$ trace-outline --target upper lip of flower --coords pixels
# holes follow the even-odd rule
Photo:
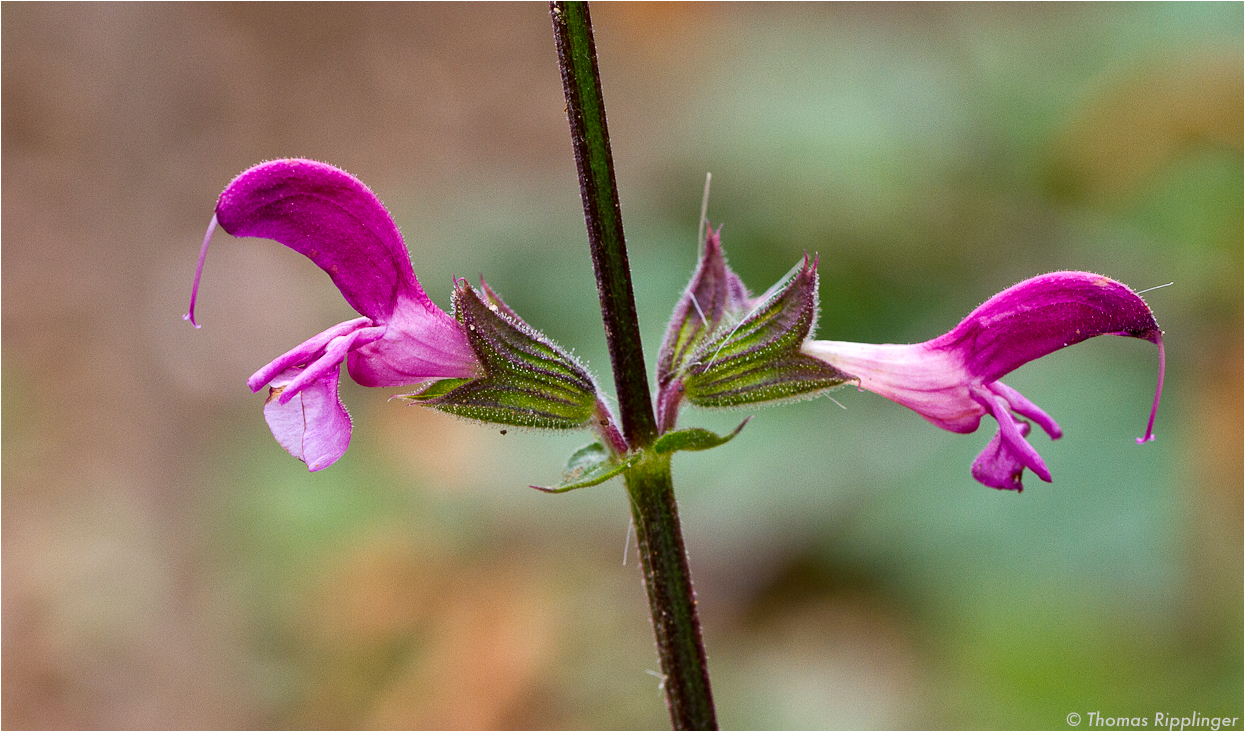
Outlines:
[[[260,164],[241,173],[222,192],[201,249],[188,313],[183,317],[196,326],[194,307],[209,242],[217,224],[232,235],[271,238],[308,257],[327,273],[349,304],[363,316],[337,325],[313,337],[264,366],[247,380],[254,392],[278,379],[283,382],[273,393],[280,408],[313,385],[332,381],[332,387],[308,391],[301,403],[302,417],[274,416],[265,410],[277,440],[287,446],[314,433],[345,431],[345,439],[319,440],[329,453],[309,456],[307,449],[290,451],[316,470],[331,464],[344,452],[350,427],[341,405],[306,404],[307,399],[336,401],[336,382],[341,362],[346,360],[353,379],[366,386],[401,386],[432,378],[473,378],[480,374],[480,366],[458,323],[429,300],[415,277],[403,239],[381,201],[358,179],[333,166],[305,159],[283,159]],[[303,435],[281,434],[302,424]]]
[[[1159,347],[1160,365],[1157,388],[1143,442],[1153,440],[1153,425],[1161,394],[1165,364],[1161,330],[1143,300],[1129,288],[1109,278],[1085,272],[1055,272],[1022,282],[990,298],[948,333],[923,343],[908,345],[807,341],[803,352],[827,362],[856,378],[861,386],[916,411],[936,426],[959,433],[973,432],[987,412],[998,420],[1000,431],[973,465],[974,478],[992,487],[1021,490],[1020,476],[1026,466],[1048,483],[1051,475],[1035,449],[1024,440],[1030,428],[1016,414],[1034,421],[1056,440],[1063,432],[1050,416],[998,379],[1027,362],[1095,336],[1107,334],[1140,338],[1154,343]]]

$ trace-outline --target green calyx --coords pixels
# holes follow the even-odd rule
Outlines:
[[[816,262],[806,257],[736,325],[720,327],[700,344],[682,372],[671,384],[690,403],[704,407],[730,407],[810,396],[844,383],[851,377],[825,363],[800,353],[800,349],[815,323],[817,311],[817,285]]]
[[[400,398],[456,415],[485,422],[546,429],[577,429],[591,426],[597,409],[597,389],[592,377],[572,356],[525,322],[482,282],[482,293],[460,281],[454,292],[454,313],[482,367],[483,376],[471,379],[441,379],[418,392]]]

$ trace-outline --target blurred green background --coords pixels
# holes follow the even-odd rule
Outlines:
[[[496,430],[385,401],[388,393],[343,385],[357,429],[343,461],[312,476],[273,441],[244,378],[272,357],[353,313],[313,265],[272,242],[217,236],[204,277],[198,332],[182,321],[199,244],[219,190],[240,170],[271,157],[310,156],[346,168],[370,185],[394,212],[428,294],[447,307],[452,277],[484,274],[511,305],[610,380],[546,5],[3,4],[3,719],[5,728],[666,727],[636,553],[623,565],[629,510],[618,482],[555,497],[526,487],[552,481],[583,436]],[[1007,380],[1059,420],[1066,438],[1033,437],[1056,479],[1011,495],[975,484],[968,469],[995,427],[955,436],[876,396],[847,387],[828,399],[763,410],[729,447],[675,458],[676,482],[723,726],[761,728],[1067,728],[1066,714],[1242,716],[1242,4],[1074,5],[599,5],[593,13],[638,305],[650,358],[694,262],[703,175],[714,173],[709,212],[737,272],[760,293],[808,251],[821,254],[821,338],[909,343],[941,334],[995,291],[1056,268],[1098,271],[1140,289],[1175,282],[1145,295],[1166,331],[1168,379],[1154,444],[1139,447],[1158,365],[1152,345],[1102,337],[1024,367]],[[680,423],[727,430],[746,413],[688,412]]]

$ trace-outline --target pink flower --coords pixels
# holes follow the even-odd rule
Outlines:
[[[363,316],[337,325],[309,339],[257,371],[247,382],[253,392],[271,386],[264,416],[278,442],[313,471],[323,469],[341,457],[350,441],[351,421],[336,393],[342,361],[355,381],[369,387],[403,386],[433,378],[473,378],[480,375],[480,365],[459,323],[431,302],[416,279],[401,235],[383,204],[363,183],[340,169],[310,160],[286,159],[260,164],[241,173],[221,193],[200,254],[188,313],[184,317],[195,325],[194,306],[209,242],[217,224],[232,235],[271,238],[308,257],[328,274],[350,305]]]
[[[830,341],[806,341],[802,351],[856,378],[860,386],[916,411],[937,427],[957,433],[973,433],[986,413],[995,417],[1000,429],[973,464],[972,474],[980,483],[1000,489],[1021,490],[1023,469],[1028,468],[1048,483],[1052,477],[1037,450],[1025,440],[1031,426],[1020,417],[1035,421],[1053,440],[1063,435],[1053,418],[999,379],[1025,363],[1093,337],[1105,334],[1142,338],[1158,345],[1160,360],[1158,382],[1146,434],[1138,443],[1153,440],[1153,426],[1162,388],[1165,361],[1161,332],[1149,308],[1136,293],[1116,281],[1086,272],[1057,272],[1026,280],[987,300],[951,331],[933,340],[913,345],[877,345]]]

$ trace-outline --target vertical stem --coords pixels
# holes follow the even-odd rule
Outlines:
[[[589,12],[585,2],[555,2],[550,5],[592,256],[615,381],[624,436],[631,451],[641,451],[651,445],[657,433],[637,320]],[[675,729],[717,729],[716,721],[694,593],[674,497],[669,457],[643,453],[624,477],[632,506],[669,711]]]
[[[661,661],[664,688],[673,726],[680,730],[701,730],[718,729],[697,610],[680,525],[671,476],[669,455],[650,457],[625,473],[625,481],[631,502],[639,552],[642,559],[656,643]]]
[[[609,352],[613,369],[624,437],[632,447],[646,447],[657,435],[634,301],[619,202],[590,20],[586,2],[551,2],[551,10],[583,203],[591,253],[597,280]]]

